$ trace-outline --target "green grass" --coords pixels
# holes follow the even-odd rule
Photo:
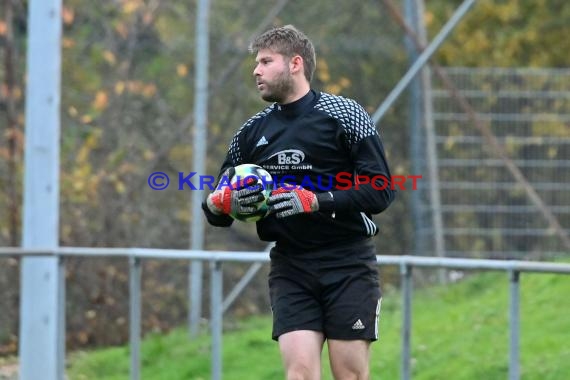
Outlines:
[[[423,289],[414,289],[412,341],[412,371],[414,380],[442,379],[467,380],[507,379],[508,367],[508,275],[501,273],[485,273],[473,276],[457,284]],[[570,373],[570,277],[562,275],[521,274],[521,379],[526,380],[567,380]],[[283,379],[283,374],[277,344],[270,339],[271,317],[258,317],[238,322],[239,327],[223,333],[223,371],[225,380]],[[181,329],[166,335],[149,335],[143,342],[141,378],[147,380],[210,379],[210,343],[208,335],[189,341],[186,330]],[[401,321],[400,294],[388,290],[384,297],[381,321],[381,340],[372,346],[371,379],[400,379]],[[70,380],[95,379],[116,380],[129,378],[129,349],[121,347],[71,355],[68,372]],[[323,380],[332,379],[324,351],[323,357]]]

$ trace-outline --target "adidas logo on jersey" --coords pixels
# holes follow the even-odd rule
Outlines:
[[[362,323],[360,319],[359,319],[353,324],[352,329],[355,330],[360,330],[365,328],[364,324]]]
[[[268,143],[267,138],[266,140],[265,136],[262,136],[257,143],[256,146],[257,147],[264,145],[267,145]]]

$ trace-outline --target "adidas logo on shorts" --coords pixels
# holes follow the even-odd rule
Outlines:
[[[352,329],[355,330],[361,330],[365,328],[364,324],[362,323],[360,319],[359,319],[353,324]]]

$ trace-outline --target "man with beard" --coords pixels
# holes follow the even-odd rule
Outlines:
[[[381,297],[373,238],[379,230],[370,217],[385,210],[394,198],[395,194],[389,181],[391,177],[379,134],[365,110],[353,100],[313,90],[309,86],[317,63],[313,43],[295,27],[289,25],[269,30],[256,38],[250,45],[250,52],[256,55],[253,74],[262,99],[273,103],[249,119],[235,134],[220,170],[221,176],[231,177],[235,166],[249,162],[262,166],[275,178],[288,178],[287,183],[275,181],[275,188],[267,201],[270,213],[256,225],[260,240],[277,242],[270,253],[271,261],[269,284],[271,307],[273,314],[273,339],[278,341],[287,379],[319,379],[321,374],[321,354],[325,340],[328,346],[330,364],[335,379],[369,379],[370,343],[378,339],[378,325]],[[244,210],[262,199],[260,186],[244,186],[238,189],[222,188],[211,193],[202,205],[209,224],[228,228],[234,220],[228,215],[231,210]],[[353,173],[354,187],[339,189],[334,177],[340,173]],[[310,184],[323,183],[322,178],[329,178],[333,183],[325,189]],[[384,178],[377,183],[369,179]]]

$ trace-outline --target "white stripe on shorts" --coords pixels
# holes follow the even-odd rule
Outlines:
[[[378,301],[376,310],[375,323],[375,338],[376,340],[379,339],[379,324],[381,305],[382,299],[381,297]]]

